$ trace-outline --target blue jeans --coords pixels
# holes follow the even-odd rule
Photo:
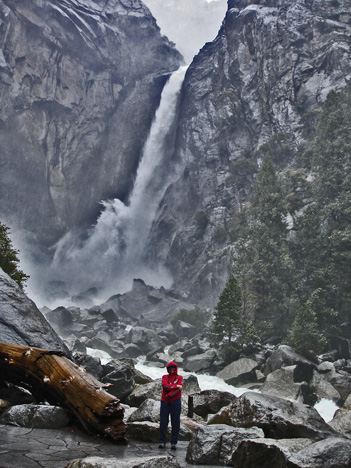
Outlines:
[[[172,446],[177,444],[180,430],[181,399],[180,398],[171,403],[166,402],[161,400],[160,417],[160,443],[165,444],[167,437],[167,431],[169,420],[169,415],[171,418],[171,423],[172,429],[171,442]]]

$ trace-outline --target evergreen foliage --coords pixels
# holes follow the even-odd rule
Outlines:
[[[219,297],[218,303],[215,309],[212,331],[214,339],[215,345],[219,345],[224,339],[227,339],[229,346],[232,342],[234,337],[235,330],[239,328],[242,315],[242,296],[240,288],[236,278],[231,277],[227,282],[225,287]]]
[[[309,151],[312,157],[312,169],[314,177],[312,183],[312,198],[313,202],[298,221],[297,226],[297,236],[292,245],[294,260],[298,268],[300,281],[301,301],[305,301],[318,289],[319,307],[317,311],[317,318],[321,328],[325,331],[329,331],[341,321],[350,320],[351,300],[351,85],[342,93],[333,92],[329,94],[322,111],[315,139]]]
[[[331,92],[321,110],[315,113],[310,121],[309,135],[314,139],[294,156],[288,137],[279,133],[256,152],[256,158],[264,157],[253,185],[251,198],[239,215],[228,224],[230,238],[235,244],[234,272],[237,279],[236,288],[241,291],[241,306],[230,297],[227,284],[219,300],[215,314],[217,336],[227,337],[230,343],[234,328],[242,330],[242,336],[251,334],[248,330],[244,331],[244,318],[247,328],[259,329],[261,338],[277,333],[287,337],[286,341],[302,352],[311,349],[319,353],[325,345],[325,337],[339,329],[340,324],[351,321],[351,86],[351,82],[342,93]],[[242,183],[248,161],[231,167],[231,176],[233,181]],[[229,323],[219,321],[231,307],[240,312],[242,320],[235,313]],[[291,164],[283,169],[282,162]],[[276,173],[276,168],[281,169],[280,175]]]
[[[281,186],[270,156],[266,155],[263,161],[255,182],[251,201],[246,210],[246,226],[242,229],[237,246],[237,255],[235,269],[243,293],[244,315],[249,319],[266,335],[277,332],[282,326],[288,315],[291,273],[292,268],[289,253],[287,236],[288,232],[286,219],[287,211]]]
[[[29,277],[18,268],[18,264],[19,260],[18,255],[19,252],[13,248],[11,241],[9,237],[10,228],[0,222],[0,266],[13,280],[17,282],[20,287],[23,288],[25,282]]]
[[[323,334],[319,330],[317,319],[317,315],[313,309],[313,298],[312,300],[308,300],[298,312],[295,318],[287,339],[286,343],[293,347],[299,352],[303,354],[309,351],[312,351],[318,354],[322,352],[326,345],[327,341]]]

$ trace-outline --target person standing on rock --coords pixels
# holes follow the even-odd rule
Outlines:
[[[160,414],[160,441],[159,448],[165,448],[169,418],[170,415],[171,419],[171,424],[172,428],[171,439],[171,449],[175,450],[177,445],[180,428],[181,400],[181,393],[183,386],[183,377],[178,374],[178,365],[174,362],[170,362],[166,367],[168,373],[162,376],[162,390]]]

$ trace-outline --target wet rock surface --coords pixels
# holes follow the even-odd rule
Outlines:
[[[159,450],[157,444],[130,441],[128,445],[120,445],[99,437],[87,435],[76,428],[68,428],[57,430],[48,430],[23,428],[0,425],[0,466],[8,468],[65,468],[71,460],[83,459],[87,457],[100,457],[124,461],[137,458],[141,460],[151,456],[163,456],[167,455],[176,459],[181,468],[190,466],[185,459],[188,442],[179,442],[176,452],[169,450],[171,446],[166,446],[166,450]]]

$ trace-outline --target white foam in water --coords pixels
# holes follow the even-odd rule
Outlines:
[[[179,367],[179,374],[185,376],[190,375],[194,375],[197,377],[199,384],[201,390],[206,390],[213,389],[221,391],[225,391],[233,394],[238,397],[249,390],[247,388],[237,387],[228,384],[222,379],[215,376],[185,372]],[[327,399],[321,399],[314,407],[325,421],[328,422],[332,420],[335,412],[339,407],[332,401]],[[153,379],[153,380],[161,378],[166,372],[165,367],[160,368],[148,366],[141,361],[134,365],[136,369]],[[100,359],[102,364],[105,364],[112,359],[110,355],[104,351],[90,348],[87,348],[87,354]]]
[[[317,403],[316,403],[314,407],[326,422],[328,422],[332,420],[334,416],[335,411],[340,408],[332,401],[327,399],[322,399]]]

